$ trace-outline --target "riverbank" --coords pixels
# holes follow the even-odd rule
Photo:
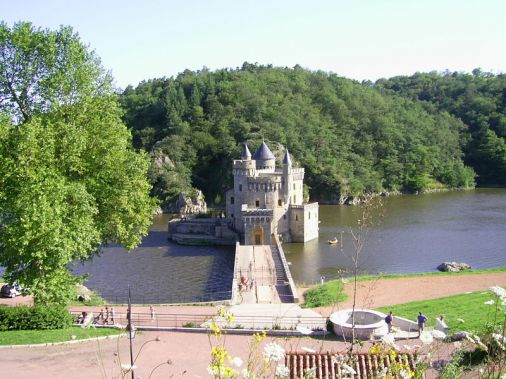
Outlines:
[[[437,275],[390,278],[379,278],[375,280],[362,281],[357,283],[356,308],[376,308],[405,303],[413,301],[434,299],[447,296],[476,291],[486,290],[490,287],[495,285],[506,286],[506,272],[497,272],[476,274],[472,273],[456,275]],[[348,296],[347,300],[330,306],[314,308],[320,314],[327,316],[338,310],[351,308],[353,304],[353,283],[347,282],[344,287],[344,291]],[[299,294],[303,299],[303,292],[307,289],[299,288]]]

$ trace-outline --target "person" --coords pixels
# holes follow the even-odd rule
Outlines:
[[[445,316],[441,315],[436,320],[436,330],[442,331],[443,333],[447,334],[448,332],[448,327],[445,321],[444,322],[444,317]]]
[[[240,281],[241,287],[245,289],[246,291],[248,290],[248,286],[247,279],[243,276],[241,274]]]
[[[109,322],[109,309],[107,305],[105,308],[106,312],[105,313],[104,325],[107,324],[108,326]]]
[[[391,310],[388,315],[385,317],[385,321],[387,325],[388,329],[388,333],[391,333],[392,329],[393,313]]]
[[[424,329],[425,322],[427,321],[427,317],[420,312],[417,318],[419,331],[419,338],[421,334],[421,333]]]
[[[322,286],[323,285],[325,281],[325,276],[321,275],[321,279],[320,277],[321,281]]]
[[[153,307],[154,306],[150,306],[150,311],[151,319],[152,323],[155,319],[155,311]]]
[[[115,322],[115,310],[112,306],[110,310],[111,320],[111,322],[114,326]]]
[[[252,279],[250,282],[250,290],[252,290],[254,286],[255,282],[255,279]]]
[[[98,316],[98,319],[103,321],[104,319],[104,313],[103,309],[101,309]]]

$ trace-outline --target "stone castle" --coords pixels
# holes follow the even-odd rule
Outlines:
[[[229,222],[240,235],[245,245],[270,245],[272,241],[272,235],[276,234],[283,242],[305,242],[318,237],[318,228],[319,218],[318,203],[304,203],[303,190],[304,168],[292,168],[292,161],[287,150],[281,168],[276,168],[275,157],[267,145],[263,142],[253,156],[245,143],[241,159],[233,162],[234,187],[226,192],[226,214]]]

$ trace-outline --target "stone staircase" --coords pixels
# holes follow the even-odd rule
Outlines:
[[[276,245],[271,245],[272,259],[273,259],[276,277],[276,282],[275,286],[282,303],[293,303],[294,299],[292,294],[290,290],[288,280],[280,257],[280,253]]]

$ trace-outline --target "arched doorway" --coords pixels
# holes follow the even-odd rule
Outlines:
[[[254,229],[253,230],[253,244],[256,245],[262,245],[264,240],[264,233],[263,228],[259,225],[255,225]]]

